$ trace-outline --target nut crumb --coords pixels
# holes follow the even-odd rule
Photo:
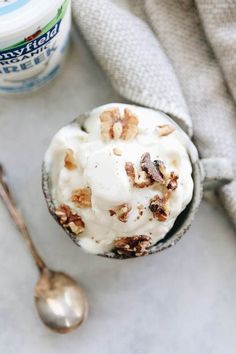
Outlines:
[[[141,204],[137,206],[138,212],[140,217],[141,216],[143,215],[143,211],[144,207],[143,204]]]
[[[77,168],[77,165],[75,161],[74,152],[72,149],[68,148],[67,150],[66,148],[64,162],[64,167],[68,169],[69,170],[73,170]]]
[[[131,207],[127,202],[116,207],[115,210],[111,209],[109,210],[110,216],[116,215],[119,221],[124,222],[124,223],[128,221],[128,217],[129,213],[130,212],[132,208]]]
[[[70,228],[70,229],[75,235],[79,235],[81,233],[85,230],[85,225],[81,217],[68,206],[64,204],[62,204],[55,210],[55,214],[58,218],[61,225],[66,228]]]
[[[85,188],[77,189],[73,191],[71,197],[71,201],[79,208],[90,208],[91,206],[91,189],[88,187]]]
[[[162,197],[158,196],[160,195],[155,195],[150,201],[149,208],[153,214],[153,216],[162,222],[167,220],[167,219],[169,215],[168,193]]]
[[[122,151],[118,148],[113,148],[113,151],[114,155],[119,156],[123,155],[122,154]]]
[[[119,108],[113,108],[105,111],[100,114],[100,123],[101,134],[102,138],[106,141],[113,139],[118,140],[116,139],[129,140],[135,138],[138,132],[138,118],[128,109],[124,109],[124,115],[122,118]]]
[[[167,124],[163,124],[165,125],[159,125],[158,127],[159,135],[162,136],[166,136],[170,134],[175,131],[175,127],[171,125]]]
[[[127,176],[131,178],[133,181],[135,177],[134,166],[132,162],[126,162],[125,165],[125,169]]]
[[[150,236],[142,235],[134,235],[136,236],[121,237],[117,238],[114,245],[116,250],[117,250],[118,254],[124,255],[129,257],[132,256],[143,256],[148,254],[148,252],[147,248],[151,246],[151,240],[152,240]]]
[[[167,189],[173,191],[178,187],[178,181],[179,177],[176,173],[172,171],[170,174],[169,180],[167,182]]]
[[[130,212],[132,208],[131,207],[128,203],[125,203],[121,205],[116,208],[116,214],[118,219],[122,222],[127,222],[129,213]]]
[[[172,160],[172,165],[175,167],[177,167],[177,160],[173,159],[175,160]]]
[[[114,210],[110,209],[109,208],[109,212],[110,216],[114,216],[116,213]]]

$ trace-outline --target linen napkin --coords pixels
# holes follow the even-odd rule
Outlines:
[[[226,157],[231,159],[234,165],[235,180],[219,190],[219,199],[236,227],[236,112],[235,108],[236,92],[236,5],[234,1],[212,0],[100,0],[73,0],[73,12],[74,20],[95,56],[109,77],[114,88],[125,98],[138,104],[163,111],[171,116],[190,135],[197,146],[201,157]]]

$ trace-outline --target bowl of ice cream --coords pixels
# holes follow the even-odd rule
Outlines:
[[[201,200],[203,173],[196,149],[190,139],[172,119],[162,112],[132,105],[122,104],[109,104],[97,108],[79,117],[61,129],[53,138],[46,153],[43,164],[43,190],[49,210],[53,217],[77,245],[87,252],[103,256],[120,259],[143,256],[161,251],[175,244],[185,233],[193,219]]]

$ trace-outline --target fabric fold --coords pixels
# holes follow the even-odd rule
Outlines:
[[[236,73],[235,69],[236,37],[236,3],[233,1],[207,0],[196,0],[196,4],[199,11],[205,33],[220,66],[223,72],[229,88],[235,100],[236,100]]]
[[[190,136],[192,133],[192,125],[185,100],[182,93],[178,80],[172,67],[160,44],[147,24],[137,17],[125,10],[106,0],[86,1],[78,0],[73,2],[73,10],[74,18],[95,56],[109,77],[115,89],[125,98],[141,105],[161,110],[170,115],[178,122]]]
[[[236,118],[235,103],[233,99],[235,82],[233,68],[235,60],[230,50],[230,43],[236,46],[234,29],[230,30],[230,24],[236,16],[232,13],[229,20],[228,15],[230,5],[227,1],[221,18],[220,12],[214,11],[214,5],[220,10],[220,0],[196,0],[197,8],[193,0],[146,0],[134,2],[130,0],[122,0],[122,8],[111,0],[73,0],[73,12],[75,21],[95,56],[109,77],[114,87],[123,97],[137,104],[161,110],[170,115],[191,135],[193,122],[194,134],[193,138],[202,157],[227,157],[233,161],[236,175],[236,165],[235,161],[236,147]],[[236,226],[236,180],[221,189],[219,193],[221,202]],[[224,24],[226,31],[217,30],[221,20]],[[228,49],[229,57],[223,52]],[[231,90],[232,96],[228,90],[227,83]]]

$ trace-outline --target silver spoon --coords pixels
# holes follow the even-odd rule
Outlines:
[[[56,272],[49,269],[38,253],[31,238],[25,222],[16,205],[6,181],[4,169],[0,163],[0,195],[23,238],[27,244],[32,256],[39,271],[40,275],[39,279],[36,285],[34,295],[36,307],[39,315],[44,324],[55,332],[62,333],[66,333],[71,331],[81,325],[87,316],[88,308],[88,304],[83,291],[76,281],[66,274],[61,272]]]

